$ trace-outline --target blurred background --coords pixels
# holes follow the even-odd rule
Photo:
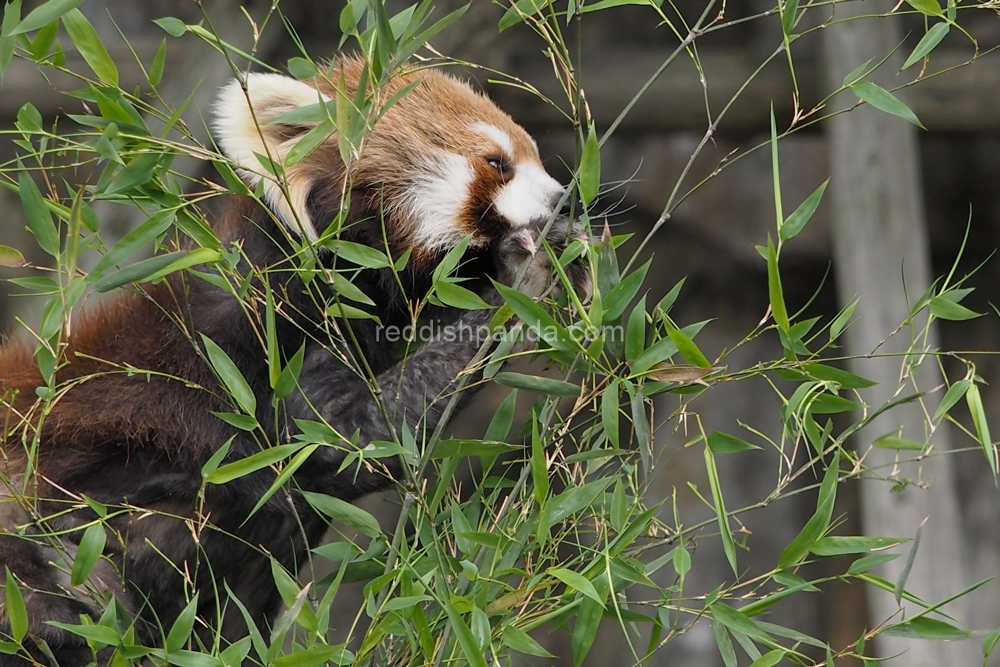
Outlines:
[[[696,40],[703,73],[683,54],[663,72],[602,147],[602,204],[615,234],[637,234],[622,250],[627,257],[660,218],[684,169],[676,206],[643,253],[655,256],[648,280],[651,298],[658,299],[682,278],[687,279],[672,315],[682,324],[712,319],[697,341],[710,360],[736,345],[766,316],[769,301],[765,263],[755,249],[776,227],[769,148],[746,153],[769,139],[769,108],[773,105],[779,132],[790,125],[797,108],[808,112],[859,64],[897,51],[877,76],[882,87],[895,88],[915,79],[921,63],[900,73],[900,64],[925,32],[923,17],[913,14],[875,22],[838,23],[847,14],[889,12],[896,3],[872,1],[809,9],[796,31],[805,34],[793,44],[797,98],[784,54],[753,74],[783,43],[774,0],[745,0],[712,7],[726,27]],[[953,266],[968,230],[956,277],[978,268],[966,284],[976,290],[962,303],[985,316],[969,322],[945,322],[936,333],[940,349],[967,351],[987,384],[996,379],[1000,322],[992,305],[1000,296],[1000,261],[991,257],[1000,243],[1000,58],[988,53],[971,65],[946,72],[899,92],[927,130],[865,107],[823,122],[809,122],[779,143],[785,215],[832,175],[831,187],[805,231],[786,246],[780,259],[789,310],[829,319],[856,296],[861,299],[845,354],[869,354],[906,316],[903,277],[912,300]],[[934,453],[960,450],[884,471],[888,481],[843,486],[834,515],[845,517],[837,533],[913,537],[922,518],[929,517],[910,582],[916,592],[935,601],[1000,571],[1000,491],[974,440],[946,425],[933,434]],[[649,7],[627,6],[590,15],[566,37],[580,48],[579,73],[599,131],[603,133],[680,42]],[[151,20],[169,15],[196,24],[204,11],[224,39],[245,47],[253,43],[249,16],[261,17],[273,3],[267,1],[87,0],[79,7],[99,30],[125,81],[142,80],[119,30],[147,64],[165,35]],[[766,450],[719,458],[728,507],[762,507],[742,515],[740,563],[747,577],[769,570],[815,509],[814,492],[797,493],[768,504],[776,479],[776,457]],[[497,31],[504,8],[485,0],[473,0],[467,15],[431,42],[441,54],[516,76],[558,102],[563,99],[541,40],[524,24]],[[860,585],[835,584],[775,606],[768,619],[845,647],[896,610],[890,593],[869,597]],[[684,449],[688,437],[683,420],[670,419],[678,400],[670,396],[657,405],[657,475],[651,494],[666,499],[676,490],[683,523],[691,525],[714,516],[687,485],[708,490],[700,448]],[[494,85],[486,68],[462,71],[534,135],[550,173],[567,182],[577,144],[572,126],[538,97],[514,87]],[[184,119],[207,140],[204,124],[216,90],[232,75],[225,61],[192,36],[168,40],[163,96],[175,104],[197,91]],[[707,428],[748,437],[738,421],[778,438],[780,398],[765,381],[718,385],[693,405]],[[80,102],[58,92],[75,87],[70,80],[42,77],[33,64],[14,59],[0,90],[0,128],[10,128],[19,108],[30,100],[48,121],[78,111]],[[279,7],[314,59],[333,57],[338,46],[340,1],[284,0]],[[980,637],[956,644],[885,642],[881,653],[906,653],[886,665],[981,665]],[[701,622],[652,657],[648,665],[722,665],[709,624]],[[989,631],[1000,625],[1000,582],[991,582],[949,610],[966,628]],[[732,575],[717,536],[699,538],[688,590],[707,593]],[[31,262],[45,262],[24,225],[17,196],[0,188],[0,243],[20,248]],[[634,663],[621,630],[609,622],[585,664],[618,665]],[[985,51],[1000,43],[1000,16],[986,7],[960,13],[960,21]],[[258,40],[256,57],[279,67],[300,52],[276,20]],[[723,360],[731,372],[782,355],[774,334],[750,340]],[[971,41],[953,29],[933,54],[927,72],[948,70],[976,55]],[[505,391],[490,390],[463,414],[454,431],[478,436]],[[33,324],[32,302],[11,297],[14,285],[0,285],[0,331],[17,332],[16,317]],[[135,218],[124,207],[101,208],[102,234],[108,246],[127,231]],[[882,368],[851,365],[854,371],[896,386],[899,359]],[[395,493],[365,500],[366,507],[394,525]],[[811,577],[845,572],[848,560],[826,559],[806,572]],[[1000,425],[1000,395],[990,385],[982,389],[989,419]],[[569,636],[535,634],[556,655],[569,656]],[[707,0],[676,0],[678,11],[692,22],[706,9]],[[753,75],[744,92],[707,136],[711,119]],[[845,91],[816,116],[856,104],[857,98]],[[944,359],[949,382],[963,378],[966,365]],[[16,149],[8,135],[1,135],[0,162],[12,160]],[[203,165],[177,163],[173,168],[196,175]],[[940,373],[932,369],[925,388],[941,385]],[[463,3],[440,0],[438,16]],[[901,316],[883,304],[885,299],[904,304]],[[24,270],[1,269],[0,277],[23,274]],[[907,437],[924,440],[917,424]],[[534,658],[530,664],[571,664]]]

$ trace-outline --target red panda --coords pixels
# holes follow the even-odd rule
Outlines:
[[[76,317],[64,367],[57,372],[58,394],[46,415],[39,414],[34,390],[43,383],[29,347],[15,340],[0,348],[1,479],[8,485],[0,491],[0,568],[8,567],[22,590],[30,622],[23,646],[32,659],[47,663],[40,641],[62,667],[82,666],[96,659],[83,638],[46,622],[78,623],[80,614],[96,617],[99,606],[68,578],[84,526],[97,520],[96,502],[107,507],[104,555],[85,583],[97,597],[114,595],[135,622],[138,643],[155,647],[185,606],[189,589],[198,591],[197,613],[231,642],[246,635],[245,619],[225,593],[228,587],[260,628],[273,621],[282,601],[272,584],[271,557],[292,573],[325,532],[326,524],[307,504],[299,491],[319,492],[349,501],[388,485],[401,469],[393,459],[381,470],[355,466],[340,472],[347,450],[391,437],[402,424],[434,430],[454,381],[483,342],[469,334],[429,340],[401,363],[378,338],[378,327],[410,323],[410,302],[426,294],[438,259],[469,236],[465,283],[497,302],[487,277],[508,283],[527,264],[526,292],[536,296],[550,275],[545,252],[532,253],[545,221],[565,240],[570,223],[556,209],[565,189],[543,169],[534,140],[490,100],[461,81],[432,69],[397,75],[382,92],[388,97],[413,86],[381,116],[346,166],[334,134],[276,179],[257,156],[280,163],[314,123],[282,122],[284,114],[337,96],[330,83],[310,84],[278,74],[252,74],[223,88],[215,108],[214,133],[220,148],[264,202],[236,194],[213,228],[223,244],[238,244],[246,277],[263,266],[278,306],[277,338],[283,360],[305,348],[297,389],[274,409],[265,348],[259,335],[260,315],[206,280],[175,274],[156,284],[121,293]],[[351,281],[375,303],[375,319],[329,320],[322,312],[333,296],[328,284],[303,280],[290,257],[303,242],[318,242],[344,205],[347,182],[351,205],[339,228],[340,239],[387,250],[394,259],[413,253],[398,278],[390,268],[358,271]],[[266,467],[229,484],[204,485],[201,468],[231,438],[227,464],[297,436],[296,420],[321,420],[354,443],[319,447],[297,471],[288,492],[278,492],[249,516],[276,476]],[[271,444],[210,414],[234,411],[222,384],[206,359],[207,337],[233,360],[256,398],[259,433],[275,434]],[[363,70],[362,60],[345,59],[331,66],[329,81],[342,82],[346,97],[353,98]],[[448,313],[455,326],[478,332],[489,320],[491,310]],[[0,656],[0,666],[28,664],[23,654]],[[344,262],[319,242],[321,262]],[[5,613],[0,613],[0,634],[12,633]],[[358,369],[368,366],[373,382]],[[28,451],[37,432],[37,451]],[[97,662],[111,659],[107,648]]]

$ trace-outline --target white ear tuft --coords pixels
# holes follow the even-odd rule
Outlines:
[[[291,232],[315,242],[317,234],[306,208],[311,179],[295,168],[286,171],[284,187],[265,169],[254,153],[267,156],[280,165],[300,137],[290,137],[277,125],[267,125],[268,121],[294,109],[330,99],[311,86],[288,76],[270,73],[252,73],[247,76],[245,93],[238,80],[231,81],[222,88],[216,103],[213,127],[215,137],[223,153],[238,165],[240,174],[252,188],[264,180],[263,197],[266,203]]]

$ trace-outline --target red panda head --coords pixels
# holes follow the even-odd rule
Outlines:
[[[413,248],[416,255],[433,256],[454,246],[470,234],[473,247],[486,247],[517,229],[539,224],[552,216],[565,189],[545,171],[533,139],[505,113],[465,83],[433,69],[398,74],[381,93],[384,101],[411,83],[417,83],[376,122],[351,169],[352,213],[359,198],[362,202],[361,214],[383,220],[390,242],[396,249]],[[327,83],[316,86],[279,74],[249,74],[245,92],[236,80],[223,89],[216,107],[215,134],[222,151],[239,165],[242,177],[253,187],[262,183],[263,199],[278,219],[295,235],[314,241],[338,211],[346,174],[335,134],[303,160],[285,170],[282,184],[264,168],[256,155],[265,155],[280,164],[311,126],[269,123],[294,109],[326,101],[337,94]],[[347,58],[332,66],[329,81],[344,79],[347,98],[354,96],[363,67],[361,60]]]

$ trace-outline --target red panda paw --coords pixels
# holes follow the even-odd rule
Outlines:
[[[496,245],[495,250],[500,282],[509,285],[516,285],[519,291],[533,298],[543,296],[553,289],[561,287],[559,278],[555,274],[549,254],[545,249],[540,239],[541,228],[531,226],[512,231]],[[553,222],[546,237],[547,243],[558,257],[575,241],[586,245],[588,238],[585,229],[561,215]],[[578,294],[587,299],[591,293],[591,284],[588,270],[578,257],[565,267],[566,273]],[[585,252],[580,252],[580,257],[585,257]]]

